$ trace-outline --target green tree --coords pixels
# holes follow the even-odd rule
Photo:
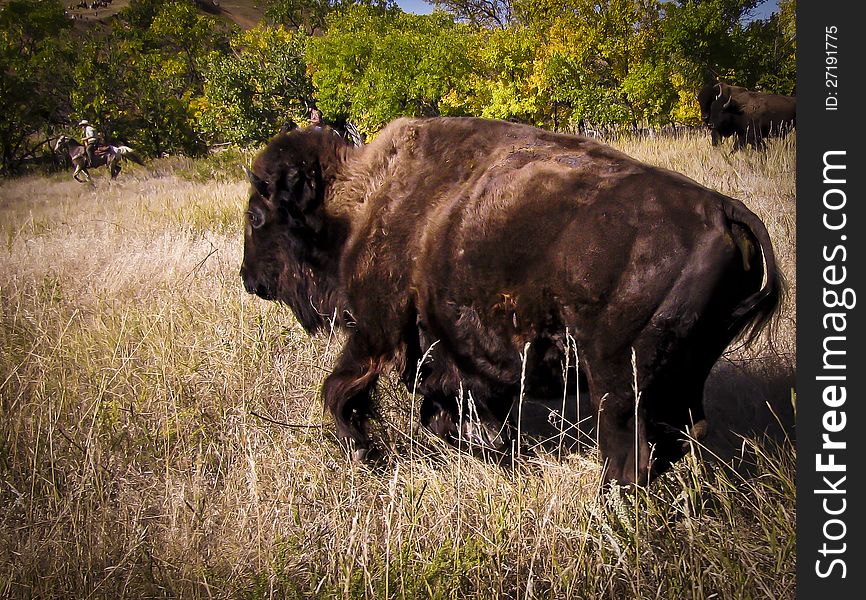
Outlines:
[[[540,90],[568,114],[573,123],[612,126],[622,125],[637,126],[667,122],[677,96],[671,73],[658,44],[661,34],[662,14],[658,0],[572,0],[561,7],[540,3],[531,6],[527,1],[521,5],[521,16],[534,27],[543,29],[545,42],[539,54],[536,70]]]
[[[478,70],[478,39],[466,25],[457,24],[450,15],[439,12],[424,16],[404,13],[400,10],[378,11],[358,5],[329,17],[327,34],[311,39],[309,47],[310,67],[320,106],[327,115],[347,115],[357,122],[362,131],[373,133],[397,116],[428,116],[469,114],[472,103],[472,74]]]
[[[222,141],[243,145],[264,142],[276,133],[282,123],[289,119],[300,120],[305,114],[305,107],[313,98],[313,89],[307,70],[305,52],[308,36],[299,30],[291,31],[284,28],[261,25],[253,29],[236,34],[231,41],[231,53],[212,52],[205,74],[204,96],[197,107],[197,120],[211,142]]]
[[[69,38],[70,22],[65,18],[62,5],[56,0],[13,0],[0,8],[0,108],[0,172],[5,174],[17,172],[25,160],[34,157],[48,140],[53,129],[62,124],[69,109],[68,93],[71,87],[70,67],[72,56]]]
[[[794,93],[796,86],[796,25],[794,0],[781,0],[779,11],[766,20],[755,20],[748,24],[744,31],[745,45],[748,51],[743,53],[740,63],[739,76],[744,85],[762,91],[789,95]]]
[[[429,0],[430,3],[451,13],[461,20],[480,27],[497,28],[504,28],[512,22],[512,0]]]
[[[196,154],[205,149],[196,119],[196,110],[201,101],[207,58],[211,52],[228,49],[227,35],[221,22],[209,16],[200,16],[191,0],[160,1],[156,0],[137,0],[118,14],[118,21],[107,38],[95,31],[85,43],[83,54],[90,59],[77,63],[74,73],[76,84],[72,98],[76,115],[95,122],[109,140],[131,143],[138,149],[152,155],[177,152]]]
[[[266,19],[272,24],[285,26],[291,29],[301,30],[311,35],[318,31],[324,31],[327,27],[327,18],[332,12],[340,11],[352,6],[365,6],[378,9],[380,11],[386,11],[396,6],[393,0],[264,0],[265,12]]]
[[[747,45],[743,23],[745,18],[762,0],[680,0],[666,3],[664,8],[663,41],[671,63],[690,81],[694,81],[697,85],[722,79],[746,85],[737,81],[742,61],[742,56],[753,51]]]
[[[539,125],[548,124],[548,120],[556,115],[551,103],[541,92],[535,70],[536,60],[541,49],[541,37],[536,30],[511,22],[507,27],[482,31],[478,34],[481,40],[479,53],[480,65],[479,74],[474,74],[472,112],[479,116],[504,119],[514,119]],[[558,123],[551,123],[555,128]]]
[[[780,4],[781,12],[766,20],[756,20],[751,17],[755,8],[763,0],[679,0],[675,3],[665,3],[662,32],[662,42],[670,68],[676,75],[679,99],[672,114],[677,120],[698,123],[698,108],[692,96],[705,84],[719,80],[758,90],[779,93],[793,93],[796,77],[794,0],[783,0]]]

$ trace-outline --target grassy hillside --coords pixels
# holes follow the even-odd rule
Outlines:
[[[382,383],[378,392],[384,415],[377,434],[386,444],[384,463],[374,468],[353,466],[334,442],[331,422],[322,415],[317,389],[334,361],[340,336],[306,337],[288,309],[245,294],[239,276],[246,189],[239,167],[250,158],[227,153],[204,161],[167,159],[125,168],[116,182],[97,169],[92,185],[76,184],[67,174],[0,181],[0,593],[1,597],[140,598],[793,598],[795,589],[795,502],[793,445],[774,426],[790,419],[795,323],[794,139],[773,143],[765,156],[746,151],[727,158],[702,135],[674,139],[620,140],[616,145],[639,158],[674,169],[744,201],[766,221],[789,285],[789,296],[775,335],[749,351],[736,350],[721,359],[707,387],[707,411],[713,431],[699,461],[690,458],[645,491],[599,494],[599,466],[591,446],[578,453],[554,447],[505,468],[444,447],[415,428],[417,403],[396,381]],[[723,468],[713,454],[731,459],[735,469]],[[756,434],[767,426],[777,435],[770,440]]]
[[[260,7],[263,3],[256,0],[195,0],[202,14],[216,15],[236,24],[245,30],[254,26],[261,20],[264,10]],[[79,7],[80,0],[64,0],[64,5],[69,16],[74,19],[78,27],[87,27],[99,24],[107,24],[121,10],[129,6],[131,0],[113,0],[111,4],[105,7],[89,8],[92,0],[84,0],[89,7]]]

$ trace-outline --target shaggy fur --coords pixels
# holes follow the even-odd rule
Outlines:
[[[525,391],[530,394],[560,389],[567,334],[574,337],[598,420],[599,445],[607,480],[643,484],[683,455],[683,431],[703,420],[702,387],[713,364],[733,339],[759,330],[776,310],[783,288],[765,225],[740,202],[705,188],[683,176],[646,165],[595,141],[499,121],[437,118],[424,120],[400,119],[387,126],[369,146],[355,150],[319,130],[302,130],[275,137],[253,162],[241,276],[248,292],[290,305],[307,332],[314,333],[333,319],[348,332],[346,344],[322,391],[324,404],[334,418],[338,435],[363,454],[370,442],[366,429],[371,393],[381,372],[393,367],[409,386],[419,376],[422,424],[453,443],[462,436],[497,447],[506,446],[508,414],[520,391],[524,354],[526,366]],[[456,404],[471,395],[483,425],[471,427],[458,417],[470,407]],[[635,408],[633,351],[640,395]],[[429,350],[429,357],[417,373],[419,359]]]

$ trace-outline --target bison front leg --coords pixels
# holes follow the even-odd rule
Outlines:
[[[649,482],[651,467],[651,448],[648,442],[645,416],[645,411],[639,407],[635,413],[633,395],[624,395],[606,394],[600,401],[598,421],[598,443],[603,469],[603,480],[607,483],[615,481],[623,485],[645,485]]]
[[[456,446],[460,435],[458,406],[456,400],[440,395],[435,395],[428,393],[423,396],[419,412],[420,421],[423,426],[438,437]]]
[[[334,370],[324,381],[322,393],[324,406],[331,414],[335,422],[337,438],[342,443],[346,445],[351,453],[353,460],[360,461],[365,459],[369,453],[370,440],[366,430],[367,423],[371,415],[371,394],[384,367],[383,357],[375,358],[366,353],[359,351],[359,344],[350,340],[341,354]]]
[[[746,133],[738,131],[735,135],[735,139],[733,147],[731,152],[736,152],[743,148],[747,146],[747,140]]]
[[[646,485],[651,477],[652,461],[653,457],[647,433],[646,410],[642,392],[638,392],[637,407],[635,400],[635,384],[633,368],[629,359],[613,360],[607,355],[592,360],[588,357],[584,364],[588,378],[592,404],[598,415],[596,433],[605,484],[615,481],[623,485]]]

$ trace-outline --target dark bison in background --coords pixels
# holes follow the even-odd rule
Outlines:
[[[738,95],[750,91],[746,88],[737,86],[733,86],[723,83],[711,83],[704,86],[698,93],[696,97],[700,107],[702,121],[704,125],[710,128],[711,132],[712,145],[715,146],[719,144],[721,140],[719,133],[712,126],[711,115],[713,102],[721,97],[724,89],[725,95]]]
[[[684,431],[703,425],[702,388],[712,366],[734,338],[754,335],[777,309],[782,284],[766,227],[742,202],[723,196],[673,172],[648,166],[593,140],[505,122],[467,118],[397,119],[364,149],[349,148],[335,136],[310,128],[275,137],[256,158],[248,175],[251,183],[241,275],[246,291],[290,306],[307,333],[319,331],[334,321],[346,332],[346,343],[322,390],[324,405],[333,416],[337,434],[362,459],[371,445],[367,430],[373,388],[382,372],[393,369],[423,396],[419,417],[426,427],[454,444],[461,438],[508,448],[508,426],[523,384],[526,395],[562,388],[562,365],[568,337],[573,335],[598,421],[597,432],[606,481],[645,483],[684,454]],[[469,397],[481,423],[459,418],[470,413]]]
[[[796,97],[757,92],[723,83],[705,85],[697,95],[704,124],[710,127],[713,146],[717,145],[724,138],[735,136],[734,152],[748,143],[757,149],[764,146],[764,139],[771,136],[782,136],[796,125]]]

